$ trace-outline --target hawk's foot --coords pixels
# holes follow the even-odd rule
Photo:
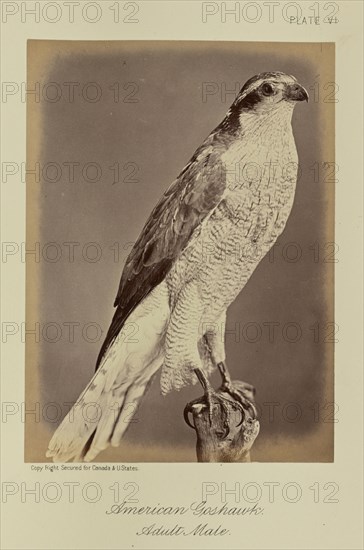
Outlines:
[[[222,384],[220,388],[221,391],[231,396],[234,400],[242,406],[243,410],[249,411],[249,412],[253,419],[256,419],[258,415],[257,410],[254,403],[255,389],[253,385],[240,381],[232,381],[231,376],[225,363],[223,362],[217,365],[222,377]],[[245,416],[244,412],[240,425],[243,421]]]
[[[228,436],[230,430],[229,426],[229,422],[232,410],[239,410],[242,418],[238,425],[240,425],[243,421],[245,416],[244,409],[240,401],[241,400],[232,400],[228,397],[216,392],[212,387],[204,373],[200,370],[196,369],[196,374],[204,390],[204,395],[203,399],[199,398],[187,404],[184,410],[184,418],[187,424],[195,430],[195,426],[189,421],[189,413],[192,412],[192,407],[198,405],[203,406],[207,406],[208,410],[208,416],[211,427],[212,425],[216,407],[219,407],[220,416],[222,428],[222,432],[217,434],[224,439]]]

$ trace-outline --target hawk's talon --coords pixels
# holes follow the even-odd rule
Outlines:
[[[210,426],[211,428],[213,425],[213,411],[214,405],[219,405],[221,412],[221,418],[223,431],[216,431],[216,433],[222,439],[226,439],[230,432],[229,421],[231,408],[238,410],[241,414],[241,419],[236,426],[241,426],[245,418],[244,410],[241,404],[219,394],[214,391],[210,391],[204,395],[204,399],[205,403],[201,402],[201,398],[190,402],[186,406],[184,410],[184,420],[188,426],[196,430],[195,425],[190,421],[189,414],[192,413],[192,409],[194,405],[206,406],[208,410],[208,415]]]
[[[224,429],[224,433],[219,432],[219,436],[220,435],[223,440],[229,435],[230,430],[229,425],[229,421],[230,413],[228,405],[225,403],[231,404],[230,400],[218,394],[214,390],[209,390],[205,395],[209,415],[210,427],[212,427],[213,423],[213,408],[215,404],[220,405],[222,425]]]
[[[226,365],[224,361],[217,365],[222,377],[223,381],[220,389],[231,396],[235,403],[241,405],[242,419],[238,425],[241,425],[245,417],[245,411],[249,412],[253,419],[256,419],[258,415],[254,402],[255,389],[252,385],[240,382],[238,383],[242,386],[241,389],[234,385]]]
[[[187,425],[193,429],[196,430],[196,427],[190,422],[189,415],[191,412],[191,408],[193,404],[193,402],[191,402],[186,405],[183,413],[184,419]]]
[[[220,407],[220,416],[223,432],[220,428],[214,432],[222,439],[226,439],[230,432],[230,426],[229,422],[232,409],[240,411],[241,418],[236,426],[238,427],[242,425],[246,416],[245,410],[253,410],[253,405],[243,394],[239,389],[235,387],[227,375],[218,393],[212,387],[203,371],[195,368],[195,372],[204,390],[204,397],[196,399],[190,402],[185,406],[184,413],[184,420],[188,426],[196,430],[196,426],[190,421],[189,414],[193,412],[193,406],[198,405],[201,407],[205,406],[208,410],[208,417],[211,428],[213,426],[214,410],[214,406],[217,405]],[[224,396],[223,391],[230,396],[231,397]]]
[[[224,383],[221,387],[222,391],[230,395],[242,408],[244,412],[246,411],[250,412],[254,419],[257,417],[257,412],[255,407],[253,403],[243,395],[243,393],[237,389],[232,383],[228,384]]]
[[[191,412],[193,415],[193,407],[197,405],[208,408],[208,417],[211,428],[213,425],[213,410],[215,405],[219,405],[221,412],[221,419],[223,431],[218,430],[216,433],[223,439],[226,439],[230,432],[229,424],[230,412],[230,407],[236,408],[241,406],[239,404],[232,401],[228,398],[215,392],[210,385],[205,387],[205,393],[202,399],[200,398],[194,400],[188,403],[185,407],[183,415],[184,415],[184,419],[187,425],[195,430],[197,429],[190,420],[189,415]]]

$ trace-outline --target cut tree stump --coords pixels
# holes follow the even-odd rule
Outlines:
[[[229,433],[225,438],[224,418],[221,408],[217,403],[213,405],[211,423],[205,396],[195,400],[185,408],[185,419],[192,414],[192,424],[189,420],[188,424],[196,430],[197,439],[196,450],[198,462],[250,462],[250,451],[255,440],[259,433],[260,425],[256,417],[256,411],[254,397],[255,390],[252,386],[241,381],[233,381],[234,386],[244,397],[249,402],[250,408],[242,413],[236,405],[236,400],[222,389],[217,390],[217,394],[224,397],[229,413],[228,417]]]

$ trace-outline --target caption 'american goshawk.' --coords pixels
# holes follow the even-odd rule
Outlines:
[[[298,101],[308,100],[308,93],[293,77],[280,72],[266,72],[253,77],[246,82],[222,121],[210,134],[162,197],[150,215],[125,264],[115,302],[116,310],[98,358],[95,375],[51,438],[47,455],[55,461],[92,461],[107,445],[118,446],[131,416],[154,374],[161,368],[161,390],[163,394],[199,380],[203,385],[208,406],[221,401],[209,383],[208,376],[214,367],[218,367],[223,376],[224,388],[236,398],[240,393],[235,391],[225,364],[224,333],[227,308],[243,288],[259,263],[283,231],[292,207],[296,187],[298,159],[291,123],[293,109]],[[128,323],[137,328],[132,339],[128,339]],[[94,406],[94,414],[90,414],[90,406]]]

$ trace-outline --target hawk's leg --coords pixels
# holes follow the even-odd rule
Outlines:
[[[222,377],[222,381],[221,390],[229,394],[233,399],[237,401],[242,405],[244,409],[250,411],[253,418],[257,418],[257,411],[254,405],[254,401],[255,389],[252,385],[243,382],[239,382],[236,384],[232,381],[231,376],[226,365],[225,360],[216,364],[220,372]]]
[[[242,422],[245,416],[244,410],[249,410],[253,418],[257,418],[257,412],[254,403],[254,398],[255,390],[253,386],[244,382],[238,381],[232,381],[231,376],[226,365],[225,354],[225,345],[224,345],[226,321],[226,311],[221,314],[217,323],[213,324],[207,328],[204,337],[210,352],[211,358],[214,365],[217,366],[222,376],[223,381],[220,390],[230,395],[234,401],[241,404]]]

